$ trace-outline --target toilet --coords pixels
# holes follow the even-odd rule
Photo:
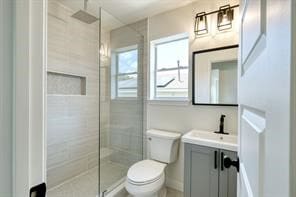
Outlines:
[[[165,176],[165,169],[167,165],[176,161],[178,156],[179,142],[181,135],[177,133],[165,131],[157,130],[147,130],[147,146],[149,150],[150,154],[150,159],[140,161],[131,166],[128,171],[125,183],[125,187],[131,196],[136,197],[166,197]]]

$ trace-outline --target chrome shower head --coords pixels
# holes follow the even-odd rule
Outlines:
[[[87,4],[88,0],[84,0],[84,10],[80,10],[72,15],[72,17],[77,19],[85,23],[90,24],[91,24],[97,21],[98,19],[98,18],[94,16],[87,12]]]

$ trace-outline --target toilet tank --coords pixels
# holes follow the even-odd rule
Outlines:
[[[181,134],[173,132],[158,130],[153,129],[147,131],[147,138],[148,142],[147,143],[150,154],[150,158],[164,163],[171,163],[176,161],[177,159],[179,147],[179,143],[181,135]]]

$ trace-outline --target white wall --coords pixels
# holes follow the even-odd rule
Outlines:
[[[211,26],[210,35],[200,37],[195,39],[193,31],[195,14],[202,11],[209,12],[217,9],[221,6],[230,3],[231,5],[238,4],[238,0],[221,0],[217,1],[198,1],[193,4],[151,17],[149,20],[149,33],[150,41],[172,35],[188,32],[190,35],[190,58],[193,51],[204,49],[213,48],[228,45],[238,44],[238,29],[237,20],[233,22],[236,24],[232,30],[225,33],[220,33],[215,30],[216,24],[213,22]],[[182,106],[170,105],[167,103],[161,103],[155,104],[148,102],[147,109],[147,128],[153,128],[176,131],[184,134],[192,129],[203,129],[212,132],[218,129],[220,114],[226,114],[225,130],[231,133],[237,133],[237,107],[192,106],[191,103]],[[175,163],[170,165],[167,170],[167,184],[181,190],[183,186],[183,144],[180,150],[179,160]],[[238,19],[238,13],[236,9],[235,18]],[[209,17],[209,24],[211,23],[211,19]],[[217,17],[215,14],[212,19]]]
[[[220,70],[219,75],[220,73],[219,82],[219,101],[222,103],[237,103],[237,71],[238,73],[237,66],[237,61],[233,62],[227,62],[223,64],[223,63],[218,66],[219,70]]]
[[[0,151],[0,196],[12,196],[12,111],[13,77],[12,73],[13,69],[12,60],[12,21],[13,17],[12,12],[12,0],[1,0],[0,3]]]

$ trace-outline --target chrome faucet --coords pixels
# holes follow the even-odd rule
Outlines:
[[[224,132],[224,118],[226,117],[223,113],[220,118],[220,120],[219,131],[215,131],[215,133],[223,134],[227,135],[230,133]]]

